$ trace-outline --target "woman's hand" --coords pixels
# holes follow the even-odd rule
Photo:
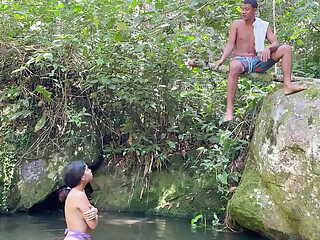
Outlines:
[[[98,216],[98,209],[91,206],[91,208],[87,211],[83,213],[83,215],[84,219],[88,221],[91,220],[96,219]]]

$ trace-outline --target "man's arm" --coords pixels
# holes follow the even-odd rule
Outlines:
[[[271,43],[270,45],[265,47],[266,48],[262,51],[261,58],[262,56],[262,61],[266,61],[271,57],[271,53],[277,50],[277,49],[280,45],[275,34],[272,31],[270,26],[268,26],[267,33],[267,40]]]
[[[215,62],[216,66],[220,66],[231,54],[234,48],[236,40],[237,34],[237,28],[238,24],[237,21],[234,21],[231,26],[230,29],[228,41],[225,47],[222,55],[220,59],[216,63]]]

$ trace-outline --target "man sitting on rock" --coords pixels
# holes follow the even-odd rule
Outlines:
[[[265,72],[277,62],[281,59],[282,61],[281,67],[283,72],[284,94],[288,95],[294,93],[304,90],[304,86],[293,85],[291,81],[291,71],[292,53],[290,45],[280,45],[277,40],[268,23],[254,16],[258,6],[256,0],[244,0],[241,9],[241,19],[234,21],[231,26],[228,41],[224,49],[222,57],[214,64],[218,67],[233,53],[233,57],[230,63],[227,91],[227,106],[224,121],[229,121],[233,119],[233,111],[234,101],[239,75],[243,73],[258,72]],[[266,38],[271,44],[265,47],[264,44]]]

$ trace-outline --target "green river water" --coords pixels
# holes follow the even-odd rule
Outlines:
[[[93,233],[93,240],[210,240],[262,240],[263,238],[251,233],[220,233],[209,231],[198,231],[194,232],[191,228],[189,223],[181,220],[158,218],[132,216],[120,214],[105,214],[100,214],[99,225]],[[63,234],[65,226],[64,218],[62,213],[53,213],[55,214],[37,215],[18,214],[5,216],[0,216],[0,240],[59,240],[63,239]]]

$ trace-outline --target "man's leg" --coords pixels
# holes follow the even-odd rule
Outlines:
[[[291,81],[292,65],[292,51],[290,46],[288,45],[282,45],[278,47],[278,49],[274,52],[273,52],[271,56],[273,60],[277,61],[282,60],[281,66],[282,66],[283,75],[284,87],[284,92],[286,95],[301,91],[307,88],[303,87],[305,86],[293,85]]]
[[[239,76],[244,70],[244,68],[240,61],[236,60],[232,60],[230,64],[229,74],[228,76],[227,95],[227,105],[226,112],[224,117],[224,121],[229,121],[233,119],[233,113],[234,99],[236,92],[237,87],[237,83]]]

